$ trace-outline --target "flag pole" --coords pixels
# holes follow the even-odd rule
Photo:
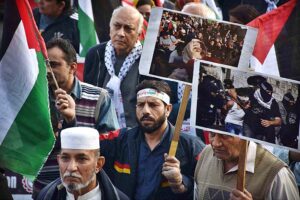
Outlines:
[[[48,58],[44,61],[46,61],[46,66],[49,70],[51,75],[52,80],[53,79],[56,89],[59,89],[59,85],[58,84],[55,76],[52,69],[50,64],[50,60]]]

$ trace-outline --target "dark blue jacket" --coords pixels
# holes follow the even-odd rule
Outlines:
[[[79,32],[77,24],[77,20],[74,19],[69,16],[71,15],[65,14],[61,14],[60,16],[56,18],[54,22],[47,27],[46,28],[41,34],[44,39],[46,43],[52,39],[57,33],[63,34],[62,37],[63,39],[67,39],[71,42],[77,53],[79,52]],[[34,18],[39,29],[39,27],[41,15],[39,12],[38,8],[33,10],[33,12]]]
[[[101,155],[105,156],[106,160],[104,168],[110,178],[116,187],[117,187],[132,199],[134,199],[137,179],[137,170],[139,154],[139,149],[142,137],[139,127],[134,128],[129,130],[123,129],[100,135],[101,143]],[[161,184],[157,186],[156,192],[152,196],[150,199],[160,200],[193,199],[193,176],[199,153],[202,151],[204,144],[196,137],[181,133],[176,154],[176,158],[180,161],[180,166],[184,185],[189,189],[186,193],[178,195],[172,192],[166,180],[162,175],[161,179]],[[166,141],[171,142],[174,131],[174,127],[169,124],[170,126]],[[161,171],[156,172],[161,174]]]
[[[129,200],[129,198],[122,192],[117,189],[111,182],[106,174],[102,169],[97,175],[97,179],[99,184],[99,187],[101,190],[102,199],[109,200]],[[45,187],[42,189],[37,198],[37,200],[66,200],[66,195],[67,195],[65,187],[62,185],[60,177],[54,181],[50,183]]]

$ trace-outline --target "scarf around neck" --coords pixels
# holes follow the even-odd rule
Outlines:
[[[116,62],[117,58],[116,57],[114,48],[113,48],[111,40],[106,44],[105,52],[105,56],[104,61],[105,61],[105,65],[109,74],[111,77],[106,86],[106,88],[110,89],[111,90],[113,94],[112,99],[114,103],[119,123],[119,124],[121,128],[126,127],[125,115],[124,110],[122,97],[120,88],[121,84],[121,83],[126,76],[133,65],[136,61],[136,60],[140,58],[142,51],[142,46],[140,42],[138,41],[135,45],[131,51],[127,56],[121,67],[118,75],[115,74],[115,70],[114,66]]]
[[[254,94],[254,98],[257,100],[260,105],[268,109],[271,109],[271,105],[274,98],[272,96],[271,98],[268,102],[264,102],[260,92],[260,89],[257,89]]]

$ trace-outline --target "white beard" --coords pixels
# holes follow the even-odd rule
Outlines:
[[[90,177],[86,183],[68,183],[68,184],[63,181],[63,178],[61,178],[62,183],[67,190],[68,192],[72,193],[72,191],[78,191],[82,189],[87,187],[96,177],[96,174],[94,170],[94,174],[93,172],[91,177]],[[83,178],[80,175],[69,173],[66,172],[63,176],[61,174],[61,177],[72,176],[80,178]]]

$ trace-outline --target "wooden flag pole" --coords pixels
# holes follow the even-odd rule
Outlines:
[[[172,139],[171,144],[169,151],[169,156],[175,156],[177,148],[179,138],[181,131],[182,124],[184,119],[184,116],[185,114],[188,101],[190,92],[191,90],[191,86],[189,85],[185,85],[185,87],[181,104],[180,105],[176,122],[174,134]]]
[[[237,182],[237,189],[243,192],[244,192],[245,186],[245,180],[246,168],[247,152],[248,146],[248,142],[247,140],[241,139],[240,142],[240,148],[239,161],[238,165]]]
[[[56,89],[59,89],[59,87],[56,79],[52,69],[50,63],[49,59],[46,59],[46,67],[50,70],[51,76],[52,80],[53,79]]]

